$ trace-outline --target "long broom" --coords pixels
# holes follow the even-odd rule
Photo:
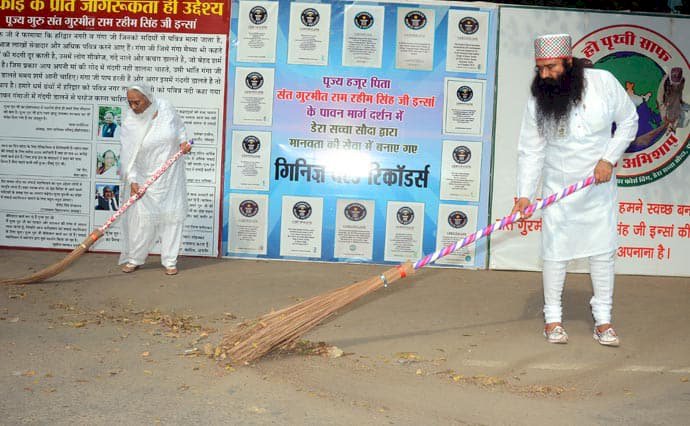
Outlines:
[[[252,321],[242,323],[233,330],[225,334],[215,353],[216,358],[222,360],[228,359],[234,364],[247,364],[278,348],[289,346],[305,333],[315,327],[342,308],[364,296],[390,284],[413,273],[417,270],[437,260],[490,234],[497,229],[501,229],[517,221],[521,216],[520,212],[516,212],[458,241],[422,258],[415,263],[407,262],[387,270],[380,275],[322,294],[288,307],[264,315]],[[538,209],[542,209],[571,194],[594,183],[595,177],[591,176],[583,180],[528,206],[525,211],[529,215]]]
[[[35,273],[21,278],[1,280],[0,285],[11,285],[30,284],[40,282],[59,274],[74,262],[84,253],[97,241],[102,237],[107,229],[132,205],[143,196],[148,187],[167,171],[169,167],[185,154],[183,149],[181,149],[153,173],[140,188],[139,192],[134,194],[100,227],[91,232],[85,239],[62,260]],[[189,141],[190,146],[194,141]]]

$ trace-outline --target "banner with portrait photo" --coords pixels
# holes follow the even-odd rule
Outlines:
[[[195,143],[193,153],[186,157],[190,213],[183,232],[182,254],[212,256],[218,255],[219,197],[226,73],[226,36],[229,25],[229,3],[225,1],[191,1],[100,2],[78,0],[74,1],[3,1],[0,28],[2,55],[0,65],[0,247],[73,248],[93,229],[101,226],[123,200],[122,165],[120,161],[120,128],[127,108],[126,87],[138,82],[149,83],[155,96],[168,99],[177,109]],[[99,251],[120,251],[118,220],[91,249]]]

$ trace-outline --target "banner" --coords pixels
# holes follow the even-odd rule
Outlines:
[[[496,9],[489,5],[462,7],[443,2],[427,2],[416,6],[405,3],[383,2],[373,3],[254,1],[234,3],[231,24],[228,79],[228,120],[225,170],[233,170],[223,189],[222,250],[223,256],[350,262],[400,262],[435,250],[438,243],[476,230],[463,228],[487,225],[493,115],[496,25]],[[249,246],[232,241],[239,226],[245,226],[253,208],[268,209],[266,233],[262,221],[256,221],[256,238],[266,239]],[[445,264],[449,266],[480,268],[487,266],[486,246],[483,241]]]
[[[103,224],[124,201],[119,139],[122,116],[126,107],[126,88],[137,81],[151,84],[156,96],[167,98],[177,109],[195,143],[193,153],[185,157],[188,185],[189,213],[183,233],[182,254],[212,256],[217,255],[220,172],[226,69],[226,35],[229,24],[228,3],[167,0],[96,0],[46,1],[3,1],[0,22],[0,232],[0,246],[72,249],[93,229]],[[120,223],[116,222],[94,246],[94,250],[119,251]]]
[[[639,117],[639,132],[616,167],[618,186],[618,242],[616,270],[620,273],[654,275],[690,275],[690,266],[686,260],[690,245],[690,193],[686,190],[690,178],[690,162],[686,161],[690,148],[688,141],[690,133],[690,88],[684,81],[690,73],[688,58],[690,54],[690,19],[682,16],[670,17],[502,7],[501,18],[498,76],[498,91],[494,186],[492,205],[492,218],[497,219],[509,213],[515,198],[516,149],[522,115],[534,69],[533,41],[536,36],[556,31],[572,34],[574,56],[590,60],[594,67],[610,71],[625,89],[636,106]],[[540,270],[541,220],[536,216],[492,236],[490,268]],[[575,262],[572,269],[580,271],[587,268],[586,261]],[[524,30],[523,22],[530,22],[529,32]]]

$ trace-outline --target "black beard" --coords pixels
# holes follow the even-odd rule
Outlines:
[[[535,99],[538,130],[540,135],[544,136],[546,128],[556,124],[566,124],[572,107],[581,101],[584,90],[584,65],[575,57],[571,66],[563,59],[565,70],[557,79],[546,78],[542,79],[537,71],[531,85],[531,92]]]

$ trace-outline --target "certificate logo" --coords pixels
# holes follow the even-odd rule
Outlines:
[[[309,218],[312,213],[312,208],[309,203],[303,201],[299,201],[293,205],[293,214],[297,219],[301,220],[305,220]]]
[[[419,30],[425,27],[427,23],[427,19],[424,13],[420,11],[415,10],[410,12],[406,14],[404,18],[404,22],[407,27],[412,30]]]
[[[473,34],[477,32],[479,28],[479,23],[475,18],[471,17],[465,17],[460,19],[458,25],[460,31],[464,34],[469,35]]]
[[[255,6],[250,10],[249,15],[250,21],[255,25],[261,25],[266,21],[268,16],[267,11],[264,7],[260,6]]]
[[[347,219],[355,222],[363,220],[367,215],[367,210],[365,206],[359,203],[349,203],[344,209],[344,213]]]
[[[312,8],[308,8],[303,10],[301,16],[301,21],[304,25],[308,27],[312,27],[318,24],[320,17],[319,13],[316,9]]]
[[[466,214],[461,211],[457,210],[450,213],[448,217],[448,223],[452,228],[459,229],[464,227],[468,223],[468,218]]]
[[[626,187],[641,186],[658,180],[674,172],[690,154],[690,85],[685,84],[686,77],[690,74],[690,65],[683,52],[670,40],[653,30],[642,26],[621,24],[600,28],[585,36],[573,45],[573,53],[590,61],[594,68],[609,70],[615,76],[635,106],[639,118],[637,135],[623,155],[616,171],[618,185]]]
[[[261,143],[259,139],[256,136],[250,135],[243,139],[242,143],[242,147],[245,152],[249,154],[253,154],[259,151]]]
[[[455,162],[459,164],[465,164],[469,162],[471,158],[471,151],[468,147],[460,145],[455,148],[452,153],[452,157]]]
[[[258,205],[255,201],[251,200],[243,200],[239,205],[239,211],[241,215],[249,218],[254,216],[258,213],[259,209]]]
[[[356,14],[354,18],[354,22],[357,28],[364,30],[368,29],[372,27],[374,22],[374,17],[369,12],[363,11]]]
[[[469,102],[473,97],[473,90],[468,86],[462,86],[457,89],[457,90],[456,94],[458,99],[462,102]]]
[[[253,90],[256,90],[262,87],[264,80],[263,76],[260,73],[256,72],[251,72],[246,76],[245,81],[247,87]]]
[[[403,225],[407,225],[411,224],[414,220],[414,211],[410,207],[404,206],[397,211],[396,216],[398,222]]]

